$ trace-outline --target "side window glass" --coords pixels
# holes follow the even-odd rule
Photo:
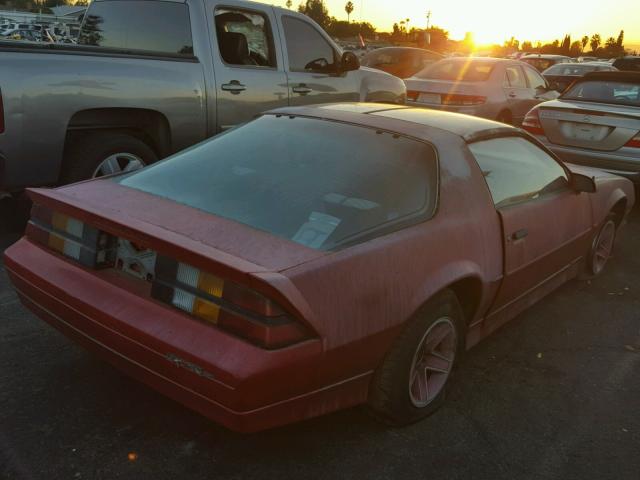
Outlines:
[[[555,192],[568,187],[568,179],[565,171],[557,161],[533,143],[523,138],[517,137],[504,137],[469,144],[469,147],[482,171],[495,204],[497,208],[525,201],[535,199],[547,193]]]
[[[79,44],[113,48],[121,48],[171,54],[193,55],[193,45],[188,8],[186,4],[170,2],[149,2],[141,0],[131,0],[124,2],[113,1],[105,2],[94,2],[84,20],[78,39]]]
[[[524,70],[528,79],[530,88],[535,90],[540,89],[546,89],[546,83],[543,77],[531,68],[526,67]]]
[[[527,86],[522,70],[519,66],[507,66],[506,69],[507,85],[513,88],[527,88]]]
[[[269,21],[263,14],[236,9],[224,8],[217,8],[215,12],[215,25],[220,55],[224,62],[230,65],[274,68],[276,65],[275,54]]]
[[[326,73],[331,73],[336,71],[336,53],[332,47],[318,31],[310,24],[302,20],[284,15],[282,19],[289,62],[289,67],[291,71],[302,71]]]

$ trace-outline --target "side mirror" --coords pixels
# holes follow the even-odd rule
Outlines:
[[[595,181],[593,177],[589,177],[585,175],[574,173],[572,173],[570,181],[571,187],[574,191],[578,193],[582,192],[589,193],[596,193],[596,185]]]
[[[358,58],[352,51],[347,51],[343,53],[341,60],[340,69],[341,72],[345,72],[357,70],[360,68],[360,63]]]

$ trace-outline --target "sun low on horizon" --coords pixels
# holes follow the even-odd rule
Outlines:
[[[625,44],[640,44],[640,9],[635,0],[619,0],[610,3],[593,0],[583,0],[579,2],[558,2],[543,0],[536,2],[515,2],[507,0],[464,1],[438,0],[429,1],[409,0],[390,2],[379,0],[352,0],[354,6],[351,21],[369,21],[380,31],[391,31],[394,23],[409,19],[408,27],[425,28],[427,23],[427,12],[431,11],[430,24],[448,30],[452,39],[462,39],[469,31],[477,45],[501,43],[512,36],[520,41],[545,42],[563,38],[565,34],[571,34],[576,41],[583,36],[599,33],[604,41],[608,37],[616,38],[621,30],[625,30]],[[344,7],[348,0],[325,0],[330,15],[342,20],[348,19]],[[275,4],[284,6],[287,0],[274,0]],[[292,8],[296,9],[301,0],[294,1]]]

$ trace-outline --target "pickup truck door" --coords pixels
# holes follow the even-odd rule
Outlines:
[[[347,72],[339,73],[339,66],[341,59],[341,55],[325,32],[309,21],[303,15],[291,14],[279,15],[280,29],[283,39],[283,46],[289,91],[289,104],[295,106],[332,102],[360,101],[361,81],[362,73],[358,70]]]
[[[503,280],[487,320],[489,330],[500,325],[564,282],[577,266],[579,260],[589,251],[592,228],[591,204],[587,193],[578,193],[569,187],[569,173],[559,162],[543,149],[523,137],[502,137],[470,144],[469,147],[481,168],[485,177],[502,223],[503,245]]]
[[[220,5],[218,1],[206,0],[207,16],[209,20],[216,89],[216,101],[217,133],[248,121],[261,112],[288,105],[287,81],[281,47],[281,43],[273,8],[255,3],[251,3],[229,0]]]

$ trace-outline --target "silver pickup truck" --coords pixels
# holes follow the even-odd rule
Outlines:
[[[20,190],[26,186],[53,185],[138,168],[246,121],[260,112],[281,106],[350,101],[404,103],[406,92],[403,82],[396,77],[360,66],[356,57],[350,52],[343,53],[331,38],[308,17],[288,10],[248,1],[227,0],[94,0],[85,16],[77,46],[0,41],[0,193]]]

